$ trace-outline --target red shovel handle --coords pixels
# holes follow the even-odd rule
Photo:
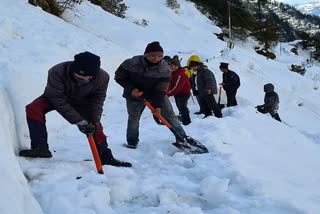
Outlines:
[[[96,147],[94,139],[92,135],[93,134],[89,134],[87,135],[89,143],[94,159],[97,171],[100,174],[104,174],[100,158]]]

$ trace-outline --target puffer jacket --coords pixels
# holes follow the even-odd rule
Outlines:
[[[159,64],[155,66],[149,66],[145,60],[144,56],[140,55],[126,60],[119,66],[115,73],[115,81],[119,84],[124,88],[123,97],[131,99],[135,99],[131,94],[132,90],[135,88],[139,89],[139,91],[143,91],[144,97],[150,101],[156,107],[161,108],[164,97],[168,88],[171,76],[171,72],[167,63],[162,59]]]
[[[209,94],[207,93],[209,89],[211,90],[211,94],[217,94],[217,86],[215,77],[212,71],[208,69],[204,64],[202,67],[197,70],[198,71],[194,73],[190,79],[191,84],[193,92],[196,95],[204,96]]]
[[[43,96],[47,98],[56,110],[67,120],[68,120],[72,125],[85,119],[75,110],[74,106],[86,105],[89,113],[95,122],[99,122],[100,120],[103,109],[103,104],[106,97],[106,93],[108,85],[109,79],[109,75],[105,71],[101,69],[95,77],[88,83],[81,85],[75,80],[73,73],[70,68],[72,62],[68,61],[56,65],[51,68],[48,72],[48,76],[47,83]]]
[[[273,84],[269,83],[265,85],[264,86],[264,92],[266,93],[264,99],[264,103],[263,108],[268,112],[277,112],[277,111],[279,108],[279,98],[278,94],[274,91],[274,87]]]

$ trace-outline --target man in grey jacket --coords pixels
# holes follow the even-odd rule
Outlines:
[[[215,77],[212,71],[211,71],[201,62],[194,61],[190,61],[189,66],[194,72],[190,79],[192,89],[194,93],[196,93],[199,98],[199,103],[202,107],[205,115],[204,118],[205,118],[212,115],[212,111],[214,113],[215,117],[219,118],[223,117],[222,116],[221,110],[216,101],[213,94],[217,94],[217,86]]]
[[[26,106],[26,116],[30,134],[31,144],[31,149],[20,151],[19,156],[32,157],[48,158],[52,157],[47,141],[47,132],[45,122],[45,114],[53,110],[58,111],[69,123],[77,125],[80,131],[86,134],[93,134],[100,158],[103,165],[110,165],[124,167],[131,167],[130,163],[120,161],[114,158],[111,151],[108,147],[106,136],[103,132],[103,128],[100,121],[109,80],[109,74],[100,68],[100,57],[88,52],[83,52],[74,56],[74,61],[63,62],[52,67],[48,73],[47,85],[43,94],[32,102]]]
[[[127,148],[136,149],[139,139],[139,123],[141,115],[145,107],[142,97],[148,100],[155,107],[156,111],[162,115],[173,127],[181,137],[185,138],[186,135],[181,125],[175,116],[170,102],[166,94],[166,92],[170,82],[171,74],[168,64],[163,59],[163,50],[159,43],[160,42],[153,42],[148,44],[143,55],[133,57],[124,61],[115,72],[115,81],[124,88],[123,96],[126,100],[128,114],[127,135],[126,134],[127,142]]]

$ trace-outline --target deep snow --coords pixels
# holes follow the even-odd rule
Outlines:
[[[199,13],[190,2],[180,0],[181,7],[178,14],[166,7],[163,0],[143,1],[125,0],[129,7],[126,19],[120,19],[103,11],[98,7],[85,2],[77,8],[76,14],[70,12],[64,15],[66,22],[20,0],[2,0],[0,10],[0,109],[3,115],[0,124],[0,155],[1,169],[0,213],[94,213],[208,213],[212,214],[265,213],[317,213],[319,209],[320,189],[318,184],[320,180],[319,151],[320,141],[319,66],[308,66],[306,76],[301,76],[288,70],[288,65],[305,61],[302,56],[296,56],[289,52],[290,44],[282,44],[282,53],[276,48],[277,59],[273,61],[255,54],[252,47],[255,43],[249,40],[246,44],[237,43],[234,50],[225,49],[226,43],[217,39],[213,33],[222,32],[217,26]],[[213,117],[204,119],[191,113],[198,110],[198,106],[189,100],[192,123],[185,128],[188,134],[202,142],[208,147],[211,153],[202,155],[185,155],[170,144],[175,139],[164,126],[156,126],[147,108],[141,118],[140,137],[141,141],[137,150],[129,150],[123,147],[127,115],[121,87],[113,81],[114,71],[124,59],[143,53],[145,46],[155,40],[160,41],[167,55],[179,54],[184,64],[190,55],[198,54],[215,74],[217,81],[221,83],[221,74],[218,68],[220,61],[230,62],[230,68],[238,73],[241,79],[241,87],[238,93],[239,106],[222,110],[224,116],[221,120]],[[131,161],[135,167],[129,169],[117,168],[108,166],[104,167],[106,175],[97,175],[92,161],[82,161],[92,158],[86,138],[74,126],[70,125],[55,112],[47,115],[50,148],[54,156],[50,160],[21,158],[13,155],[20,149],[29,147],[29,138],[24,114],[24,106],[43,92],[46,82],[47,70],[58,62],[72,60],[74,54],[88,50],[101,56],[102,66],[111,76],[102,120],[109,144],[117,158]],[[278,123],[269,116],[256,113],[254,106],[263,103],[263,84],[273,83],[280,97],[280,116],[284,122]],[[146,28],[133,23],[144,19],[150,22]]]

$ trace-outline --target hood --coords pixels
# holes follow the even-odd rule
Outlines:
[[[270,83],[266,84],[264,86],[264,92],[269,93],[274,91],[274,85]]]

